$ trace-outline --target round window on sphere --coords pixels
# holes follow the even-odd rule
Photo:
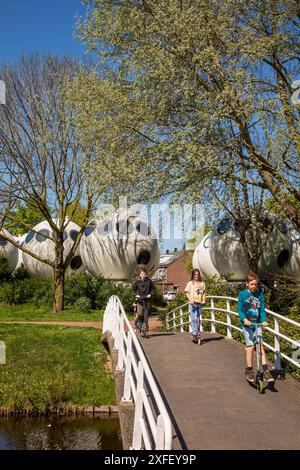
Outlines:
[[[43,229],[36,233],[36,240],[40,243],[44,242],[45,241],[50,237],[50,233],[48,229]]]
[[[70,265],[71,269],[75,271],[76,270],[77,270],[81,267],[83,263],[81,258],[80,256],[76,256],[72,258]]]
[[[70,238],[75,242],[77,238],[79,232],[76,230],[71,230],[70,233]]]
[[[277,258],[277,263],[280,268],[283,268],[285,264],[287,264],[289,260],[290,255],[289,250],[285,249],[286,250],[281,251]]]
[[[7,240],[0,236],[0,245],[1,247],[5,247],[7,244],[8,243]]]
[[[217,232],[221,235],[223,235],[225,233],[231,228],[232,224],[232,220],[227,218],[225,219],[223,219],[219,224],[217,228]]]
[[[149,252],[145,251],[141,253],[140,253],[137,259],[137,264],[140,265],[147,265],[149,262],[151,257]]]
[[[281,233],[285,235],[288,233],[288,228],[286,223],[284,222],[283,222],[279,224],[278,227]]]
[[[35,235],[36,234],[32,231],[30,231],[26,237],[25,240],[26,243],[30,243],[30,241],[32,241]]]
[[[91,235],[94,231],[94,227],[95,228],[93,225],[89,225],[85,230],[85,236],[87,237]]]

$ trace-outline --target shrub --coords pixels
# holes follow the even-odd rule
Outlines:
[[[0,282],[9,281],[11,277],[11,269],[9,266],[8,260],[6,256],[3,252],[0,251]]]
[[[131,285],[124,283],[118,283],[111,281],[107,280],[103,282],[103,283],[98,291],[97,296],[96,302],[97,308],[101,309],[105,308],[106,305],[109,299],[112,295],[117,295],[120,299],[125,310],[125,312],[130,312],[132,309],[132,304],[134,299],[133,297]]]
[[[85,273],[81,273],[79,274],[71,274],[66,276],[65,281],[65,304],[70,306],[74,305],[77,300],[82,297],[85,297],[89,299],[91,303],[91,308],[93,309],[97,308],[97,298],[99,290],[105,281],[102,276],[94,277]]]
[[[91,301],[89,298],[85,297],[80,297],[79,300],[78,298],[74,304],[74,310],[79,313],[90,313],[92,305]]]
[[[28,272],[25,268],[23,262],[20,267],[13,272],[11,278],[13,281],[20,280],[29,279],[30,277]]]
[[[162,292],[158,289],[156,289],[153,296],[152,303],[154,306],[161,307],[166,307],[167,303],[163,298],[163,296]],[[154,309],[155,311],[155,308]]]

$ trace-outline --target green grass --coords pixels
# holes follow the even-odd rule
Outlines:
[[[100,333],[97,329],[56,326],[24,325],[2,325],[0,327],[0,339],[6,343],[6,365],[0,365],[0,406],[5,406],[17,410],[27,409],[31,411],[43,412],[50,406],[79,405],[112,405],[116,403],[113,379],[111,375],[106,372],[105,367],[108,354],[100,341]]]
[[[53,313],[50,307],[46,306],[40,307],[36,307],[30,304],[14,305],[8,305],[0,304],[0,321],[51,321],[102,321],[103,317],[103,310],[93,310],[89,313],[79,313],[69,308],[66,309],[60,313]]]

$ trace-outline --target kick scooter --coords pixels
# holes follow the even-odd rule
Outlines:
[[[140,296],[135,302],[134,312],[135,314],[135,332],[139,332],[141,336],[146,338],[148,337],[147,330],[147,326],[144,321],[144,318],[142,318],[137,315],[137,302],[140,301],[141,301],[144,308],[145,309],[146,308],[145,303],[146,302],[145,297]]]
[[[251,325],[255,327],[255,335],[257,342],[255,343],[256,363],[257,368],[254,385],[259,393],[261,394],[263,393],[265,388],[267,387],[268,383],[269,382],[264,379],[264,373],[262,365],[262,355],[261,348],[263,343],[262,339],[262,335],[258,335],[258,327],[263,325],[259,323],[251,323]]]

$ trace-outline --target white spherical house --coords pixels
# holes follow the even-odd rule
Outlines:
[[[54,239],[52,231],[47,221],[43,221],[35,226],[32,231],[29,232],[23,242],[23,246],[34,253],[48,259],[54,260],[55,256],[55,246],[53,240]],[[22,256],[24,266],[31,276],[43,279],[51,277],[53,275],[53,271],[52,267],[45,263],[41,262],[23,251]],[[80,230],[80,226],[70,221],[69,222],[64,232],[64,259],[65,259],[71,248]],[[85,270],[85,269],[78,249],[76,253],[72,259],[66,272],[80,272]]]
[[[18,260],[18,256],[19,256],[18,252],[18,248],[1,236],[1,232],[0,234],[0,252],[2,252],[7,258],[10,269],[13,271],[16,267]],[[10,233],[4,229],[2,229],[2,233],[14,239],[13,235],[8,234]]]
[[[159,264],[159,258],[160,254],[157,241],[148,224],[138,216],[131,215],[127,212],[122,213],[119,211],[101,221],[93,221],[86,229],[80,245],[80,253],[84,264],[90,273],[97,276],[102,275],[103,277],[115,280],[130,280],[135,276],[138,266],[143,265],[147,270],[149,275],[153,274],[156,270]]]
[[[293,248],[291,233],[286,222],[279,222],[275,221],[273,229],[268,238],[258,265],[259,274],[262,279],[267,279],[272,273],[282,274],[286,269],[287,264],[291,261]],[[266,225],[271,222],[266,219]]]
[[[239,228],[235,221],[230,217],[226,217],[219,222],[214,230],[205,236],[196,249],[193,258],[193,267],[198,268],[204,277],[210,277],[216,275],[221,275],[231,273],[230,281],[241,281],[245,279],[249,269],[239,237]],[[263,255],[261,257],[258,267],[259,274],[262,279],[267,279],[273,273],[280,272],[286,265],[291,257],[292,247],[291,237],[288,229],[285,223],[280,223],[275,221],[274,226],[267,239]],[[266,218],[266,224],[273,223]]]
[[[295,279],[299,282],[300,280],[300,235],[296,234],[297,236],[293,239],[292,244],[292,248],[291,255],[288,261],[285,265],[284,267],[284,271],[288,276],[288,274],[292,274]]]

